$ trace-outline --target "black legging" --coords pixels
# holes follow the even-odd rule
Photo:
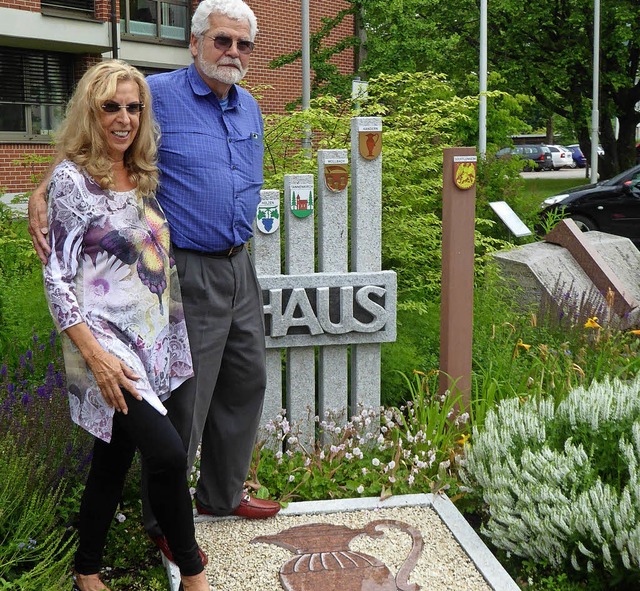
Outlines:
[[[186,478],[187,468],[186,452],[182,441],[168,417],[162,415],[144,401],[139,401],[123,390],[129,414],[115,413],[111,443],[95,438],[93,457],[80,508],[79,545],[75,558],[76,573],[88,575],[99,572],[108,531],[121,497],[126,475],[133,459],[136,448],[140,450],[143,465],[148,476],[150,502],[182,575],[191,576],[204,571],[195,537],[191,499]]]

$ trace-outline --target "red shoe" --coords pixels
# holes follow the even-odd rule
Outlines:
[[[160,535],[154,537],[150,536],[151,541],[158,547],[163,554],[170,562],[174,562],[173,555],[167,541],[166,537],[164,535]],[[208,557],[199,546],[198,549],[198,553],[202,562],[204,568],[208,563]]]
[[[271,517],[277,514],[280,510],[281,506],[278,502],[269,500],[255,498],[246,493],[242,499],[239,506],[230,515],[241,517],[248,519],[263,519]],[[199,514],[204,515],[213,515],[213,513],[202,506],[196,500],[196,509]]]

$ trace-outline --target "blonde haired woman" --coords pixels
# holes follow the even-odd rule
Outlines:
[[[107,533],[119,502],[125,477],[137,448],[148,477],[150,500],[180,570],[184,591],[209,591],[203,564],[206,560],[195,540],[191,501],[186,480],[187,456],[181,439],[168,418],[163,403],[177,386],[194,375],[175,268],[170,249],[168,225],[153,193],[157,185],[156,148],[157,130],[151,114],[149,89],[141,73],[124,62],[112,60],[95,65],[84,74],[68,106],[65,120],[57,136],[58,163],[48,183],[50,256],[44,270],[45,286],[52,315],[62,336],[72,420],[95,436],[92,464],[81,503],[78,548],[75,558],[74,591],[104,591],[99,575]]]

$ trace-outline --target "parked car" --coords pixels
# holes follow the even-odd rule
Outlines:
[[[604,156],[605,152],[601,145],[597,145],[597,153],[599,157]],[[566,147],[570,148],[573,152],[574,149],[580,149],[580,148],[579,144],[571,144]],[[585,167],[586,165],[586,158],[583,152],[581,156],[585,159]]]
[[[566,147],[559,145],[547,145],[551,153],[554,169],[558,170],[566,167],[575,168],[576,165],[573,159],[572,152]]]
[[[566,146],[571,150],[573,159],[575,164],[578,168],[585,168],[587,164],[587,160],[580,147],[578,144],[571,144],[573,145]]]
[[[496,153],[496,157],[500,158],[509,157],[517,157],[525,161],[524,171],[539,170],[553,170],[553,162],[550,150],[547,146],[528,144],[523,144],[501,149]]]
[[[545,199],[542,206],[541,216],[546,216],[551,212],[560,211],[573,220],[584,231],[591,231],[595,230],[630,238],[640,249],[640,165],[636,165],[611,179],[570,189],[566,192]]]

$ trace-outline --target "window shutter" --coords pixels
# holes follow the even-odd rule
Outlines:
[[[44,6],[48,6],[72,9],[81,10],[93,13],[94,11],[94,0],[42,0],[41,4]]]
[[[0,47],[0,101],[4,102],[65,104],[69,98],[73,83],[73,64],[72,57],[67,54],[29,50],[29,51],[14,48]]]

